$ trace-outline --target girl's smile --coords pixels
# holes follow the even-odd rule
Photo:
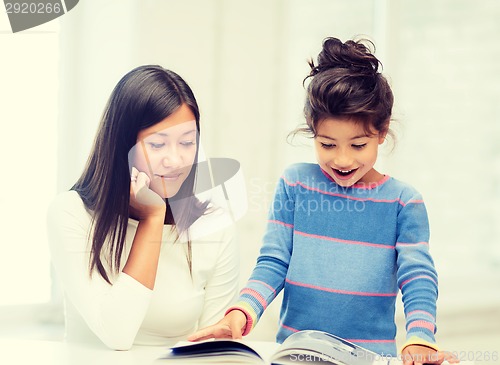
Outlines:
[[[367,134],[363,127],[363,124],[351,119],[327,118],[318,123],[315,139],[315,148],[318,162],[321,167],[338,185],[346,187],[351,186],[358,182],[371,183],[379,181],[383,176],[373,168],[377,158],[378,146],[383,143],[385,135],[377,132],[371,134]]]
[[[333,173],[337,176],[338,179],[343,180],[349,180],[354,174],[357,170],[358,169],[345,170],[341,170],[333,169]]]

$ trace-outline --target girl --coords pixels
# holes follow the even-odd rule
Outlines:
[[[281,342],[291,334],[299,330],[312,329],[329,332],[383,355],[396,356],[395,302],[398,290],[402,291],[406,317],[407,340],[402,351],[410,363],[430,362],[441,363],[446,355],[438,351],[434,340],[437,291],[437,276],[429,250],[429,233],[427,213],[421,196],[414,188],[374,169],[379,146],[390,132],[389,127],[394,94],[379,70],[379,61],[362,42],[348,41],[344,43],[335,38],[327,38],[315,64],[312,60],[305,106],[306,127],[295,131],[309,133],[313,138],[318,164],[294,164],[285,171],[277,186],[263,245],[255,268],[236,305],[230,308],[223,319],[215,325],[199,331],[188,339],[195,340],[217,337],[239,338],[249,333],[256,324],[265,309],[280,291],[284,290],[277,341]]]
[[[61,280],[65,298],[66,338],[70,340],[93,341],[98,339],[111,348],[121,350],[128,349],[134,344],[162,345],[184,339],[198,327],[213,323],[236,298],[238,277],[238,255],[231,228],[221,229],[228,223],[228,215],[207,202],[202,202],[194,196],[200,127],[198,106],[192,91],[183,79],[173,72],[157,66],[141,66],[126,74],[115,87],[107,104],[86,168],[71,190],[58,196],[49,209],[48,220],[50,245],[53,264]]]

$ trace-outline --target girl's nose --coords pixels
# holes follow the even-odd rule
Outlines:
[[[337,169],[347,169],[351,167],[353,162],[352,158],[348,154],[341,152],[338,153],[334,155],[333,162],[334,164]]]

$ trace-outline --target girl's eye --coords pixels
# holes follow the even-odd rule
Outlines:
[[[195,141],[183,141],[179,143],[182,145],[185,146],[191,146],[195,145]]]
[[[334,147],[336,146],[333,144],[329,144],[321,142],[320,143],[322,148],[326,149],[330,149]]]
[[[155,143],[149,142],[148,144],[153,150],[157,149],[161,149],[164,145],[165,147],[165,143]]]
[[[366,145],[366,143],[362,144],[353,144],[352,147],[354,147],[356,149],[361,149],[365,147]]]

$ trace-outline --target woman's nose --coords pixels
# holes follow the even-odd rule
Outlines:
[[[166,167],[177,168],[181,166],[182,164],[182,156],[180,152],[176,147],[173,147],[168,149],[164,155],[162,161],[163,166]]]

